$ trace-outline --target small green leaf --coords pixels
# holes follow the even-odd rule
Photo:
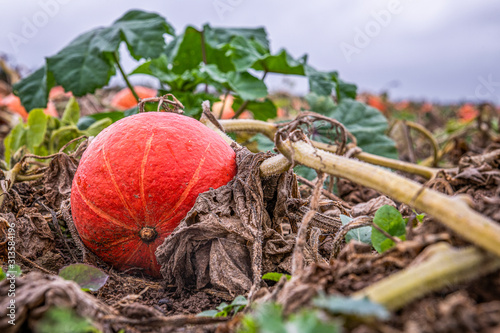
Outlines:
[[[242,327],[240,332],[251,333],[263,332],[270,333],[285,333],[289,332],[286,330],[282,315],[282,307],[279,305],[274,303],[266,302],[267,303],[258,304],[257,306],[251,314],[245,316],[242,321]]]
[[[70,308],[52,307],[44,314],[40,321],[36,322],[36,332],[45,333],[98,333],[100,331],[92,325],[91,321],[80,316],[72,309]]]
[[[78,129],[81,130],[85,130],[89,128],[92,124],[99,120],[107,118],[110,119],[113,123],[125,117],[125,115],[123,111],[112,111],[114,112],[110,112],[98,113],[87,116],[82,117],[78,120],[77,125]]]
[[[74,125],[69,125],[67,126],[63,126],[56,130],[52,131],[52,133],[49,142],[49,148],[51,153],[58,152],[65,144],[74,139],[80,136],[84,135],[84,133],[78,130],[78,128]]]
[[[59,276],[67,280],[71,280],[75,282],[83,289],[87,289],[92,291],[96,291],[100,289],[106,282],[109,276],[99,269],[93,266],[88,265],[84,264],[73,264],[60,269]]]
[[[11,158],[22,146],[26,144],[26,138],[25,136],[26,130],[23,124],[21,122],[15,126],[5,138],[4,141],[4,149],[5,147],[4,157],[8,167],[10,168],[11,164]]]
[[[392,236],[397,237],[403,240],[405,239],[406,231],[405,223],[400,212],[395,208],[389,205],[384,205],[377,210],[374,217],[373,222],[382,229]],[[372,232],[371,239],[373,247],[380,253],[381,253],[394,246],[394,242],[376,229],[372,227]]]
[[[80,108],[78,103],[75,97],[72,96],[67,103],[61,119],[62,122],[67,125],[76,125],[78,122],[80,118]]]
[[[381,320],[388,320],[391,314],[381,305],[373,302],[366,298],[358,299],[341,296],[327,296],[323,295],[313,299],[313,305],[319,308],[324,309],[334,314],[353,315],[360,317],[374,317]]]
[[[6,273],[6,275],[10,276],[14,276],[18,277],[21,276],[22,272],[21,267],[16,264],[12,265],[9,265],[8,270]]]
[[[255,118],[253,119],[266,121],[270,119],[276,118],[277,114],[277,109],[273,102],[267,98],[263,101],[251,101],[246,105],[245,110],[251,111]],[[236,97],[233,102],[233,110],[238,110],[243,103],[243,101],[240,97]]]
[[[287,332],[314,333],[333,333],[342,332],[340,323],[334,322],[325,322],[319,319],[317,311],[305,310],[301,312],[290,316],[285,325]]]
[[[26,136],[25,138],[27,147],[30,152],[34,152],[34,148],[39,146],[44,140],[47,127],[48,117],[45,113],[43,109],[35,109],[30,112],[28,117],[26,131]]]
[[[291,279],[291,275],[282,273],[272,272],[271,272],[264,274],[262,277],[262,279],[267,280],[269,280],[277,282],[281,279],[282,276],[286,276],[287,280],[289,280]]]
[[[264,152],[269,151],[273,152],[274,148],[274,142],[268,138],[268,137],[261,133],[258,133],[249,140],[251,142],[257,142],[257,147],[259,151]]]
[[[86,131],[87,136],[96,136],[103,130],[107,127],[111,125],[113,122],[110,118],[104,118],[95,122],[91,125],[90,125]]]
[[[306,179],[311,181],[315,179],[317,176],[317,172],[313,169],[310,168],[303,165],[298,165],[294,167],[294,171],[297,175],[301,176]]]
[[[219,312],[216,310],[207,310],[197,314],[196,316],[199,317],[208,317],[215,318],[215,317]]]
[[[367,244],[371,244],[371,229],[373,229],[369,226],[365,226],[348,231],[345,237],[345,239],[346,243],[347,243],[354,239],[354,240],[362,242]],[[340,217],[342,224],[342,225],[346,225],[352,221],[352,218],[342,214],[341,213]]]
[[[0,281],[4,280],[6,278],[6,274],[3,272],[3,268],[1,266],[0,268]]]

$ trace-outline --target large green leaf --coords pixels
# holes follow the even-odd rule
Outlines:
[[[236,71],[244,71],[251,67],[255,63],[259,60],[265,58],[267,54],[259,52],[258,45],[253,41],[248,39],[241,36],[238,36],[233,39],[229,45],[229,51],[225,54],[230,57],[233,64],[234,64]]]
[[[176,37],[173,42],[168,45],[166,49],[166,55],[171,65],[171,71],[177,74],[181,74],[188,70],[197,69],[200,64],[204,62],[203,53],[203,48],[205,51],[205,59],[207,64],[212,64],[216,65],[218,69],[224,72],[236,70],[229,57],[225,56],[225,50],[212,47],[211,44],[202,42],[204,35],[202,32],[193,27],[188,26],[183,34]]]
[[[219,84],[221,86],[232,90],[244,100],[254,100],[266,97],[268,93],[267,88],[263,81],[253,76],[247,72],[230,72],[226,73],[222,72],[214,65],[206,65],[201,67],[200,71],[211,83],[215,85]]]
[[[46,69],[46,66],[43,67],[32,73],[32,74],[13,85],[13,90],[16,95],[19,96],[24,107],[29,111],[35,108],[42,108],[46,107],[48,100],[48,95],[51,88],[55,85],[53,77]]]
[[[172,91],[193,92],[199,84],[206,82],[199,74],[198,66],[193,69],[187,69],[179,75],[170,68],[171,66],[165,54],[159,57],[160,58],[153,59],[142,64],[132,71],[129,75],[140,74],[152,75],[163,83],[168,85]]]
[[[113,45],[108,45],[102,34],[106,29],[100,28],[91,31],[79,36],[66,47],[54,56],[47,58],[47,62],[48,70],[53,73],[57,83],[63,86],[66,91],[71,91],[76,96],[82,96],[88,93],[92,93],[98,88],[102,87],[108,83],[111,76],[115,74],[114,62],[110,54],[102,51],[103,49],[113,51]]]
[[[282,49],[277,54],[273,55],[268,54],[267,56],[260,59],[252,66],[253,69],[276,73],[294,75],[305,75],[305,71],[304,69],[307,59],[307,55],[303,56],[297,60],[293,59],[286,50]]]
[[[79,36],[55,55],[46,59],[46,69],[40,69],[18,83],[14,88],[16,93],[21,99],[27,110],[37,107],[45,107],[49,90],[56,84],[62,85],[66,91],[71,91],[76,96],[82,96],[104,86],[108,83],[111,76],[115,74],[115,59],[113,53],[117,52],[121,43],[125,42],[131,54],[135,59],[159,57],[166,50],[166,44],[164,38],[165,34],[174,34],[173,28],[158,14],[134,10],[128,12],[109,27],[94,29]]]
[[[354,100],[348,99],[344,99],[337,105],[333,104],[330,99],[314,94],[310,94],[305,97],[310,106],[311,111],[321,110],[321,113],[339,121],[356,137],[358,145],[363,151],[385,157],[397,159],[398,157],[396,147],[392,139],[385,135],[388,126],[386,118],[376,109]],[[317,132],[313,137],[314,141],[329,142],[326,127],[320,127]]]
[[[104,49],[100,50],[111,52],[116,50],[121,41],[125,41],[130,53],[135,59],[148,58],[157,58],[164,52],[166,45],[164,39],[164,34],[175,35],[175,30],[163,17],[155,13],[151,13],[137,10],[133,10],[128,12],[122,17],[114,22],[112,26],[102,31],[101,36],[104,40],[110,41],[111,49]]]
[[[263,50],[269,51],[269,41],[267,37],[267,33],[263,27],[259,28],[213,28],[208,25],[204,25],[204,31],[206,43],[216,48],[226,44],[230,43],[233,38],[237,37],[241,37],[256,42],[260,45]]]
[[[309,84],[309,88],[310,92],[319,95],[323,95],[328,96],[332,94],[332,90],[336,85],[334,79],[338,74],[335,72],[324,72],[318,71],[312,67],[306,64],[305,69],[305,73],[308,78]]]

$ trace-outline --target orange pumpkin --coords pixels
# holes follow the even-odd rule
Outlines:
[[[124,88],[115,95],[112,99],[110,104],[114,109],[121,110],[126,110],[131,108],[137,106],[137,101],[132,93],[129,88]],[[141,99],[155,97],[157,94],[157,90],[141,86],[134,86],[134,90]]]

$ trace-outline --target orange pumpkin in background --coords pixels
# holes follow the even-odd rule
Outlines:
[[[461,122],[469,122],[475,119],[479,115],[479,111],[471,104],[470,103],[466,103],[459,108],[458,112],[458,116]]]
[[[112,108],[123,111],[134,107],[138,104],[136,99],[132,93],[129,88],[124,88],[115,95],[114,96],[111,101],[110,104]],[[151,88],[140,86],[134,86],[134,90],[141,99],[155,97],[157,96],[157,90]]]
[[[227,95],[227,99],[224,104],[225,95],[220,96],[221,101],[213,103],[212,110],[216,118],[221,119],[230,119],[234,117],[235,113],[232,107],[234,101],[234,97],[231,95]],[[251,119],[252,117],[250,111],[245,111],[237,118],[242,119]]]

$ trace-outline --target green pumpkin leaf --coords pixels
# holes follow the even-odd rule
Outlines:
[[[275,55],[270,55],[270,54],[256,62],[252,67],[253,69],[265,71],[273,73],[287,74],[292,75],[305,75],[305,69],[304,69],[307,59],[307,55],[303,56],[297,60],[293,59],[286,50],[282,49]]]
[[[75,282],[83,289],[94,291],[98,291],[107,281],[109,276],[99,269],[93,266],[85,264],[73,264],[60,269],[59,276],[66,280],[70,280]]]
[[[57,152],[67,143],[73,139],[77,138],[80,136],[84,135],[84,133],[78,130],[78,128],[74,125],[70,125],[64,126],[58,129],[53,131],[50,138],[49,143],[50,152],[53,153]],[[69,150],[72,147],[68,147]]]
[[[110,112],[107,112],[94,114],[87,116],[81,117],[76,124],[79,130],[83,131],[87,129],[93,124],[97,121],[100,120],[107,118],[111,120],[113,123],[125,117],[125,115],[123,111],[114,111]]]
[[[277,282],[281,279],[282,276],[286,276],[287,280],[289,280],[291,279],[291,275],[282,273],[272,272],[271,272],[264,274],[262,277],[263,280],[269,280]]]
[[[261,133],[258,133],[249,140],[251,142],[257,142],[257,149],[262,152],[266,152],[269,151],[273,152],[274,150],[274,142],[268,138],[268,137]]]
[[[317,311],[305,310],[299,313],[291,315],[287,322],[285,324],[286,332],[314,333],[339,333],[343,331],[339,322],[326,322],[320,319]]]
[[[213,28],[208,25],[204,25],[204,31],[206,43],[216,48],[220,47],[225,44],[229,44],[234,38],[239,37],[253,41],[259,44],[262,50],[269,51],[269,41],[267,37],[267,33],[263,27],[257,28]]]
[[[334,314],[352,315],[360,317],[373,317],[382,320],[388,320],[391,314],[381,305],[373,302],[365,298],[361,299],[357,299],[349,297],[339,296],[325,296],[323,295],[313,299],[313,305],[317,307],[328,311]]]
[[[336,84],[334,80],[337,75],[337,72],[324,72],[318,71],[312,67],[306,64],[305,69],[305,73],[308,78],[309,84],[309,88],[310,92],[318,95],[331,96],[333,88],[335,88]]]
[[[400,212],[395,208],[389,205],[384,205],[378,209],[374,216],[373,222],[383,230],[390,234],[392,236],[405,240],[406,234],[406,224]],[[383,233],[372,227],[371,241],[374,248],[380,253],[381,253],[394,246],[394,241],[388,238]]]
[[[174,35],[174,30],[160,15],[136,10],[128,12],[108,27],[94,29],[79,36],[54,56],[46,58],[46,65],[14,86],[14,91],[21,99],[24,106],[29,110],[35,107],[46,107],[48,92],[56,83],[63,86],[66,91],[71,91],[74,96],[82,96],[106,85],[111,77],[116,73],[115,66],[115,59],[113,55],[118,49],[121,43],[125,42],[131,54],[135,59],[147,58],[157,58],[166,50],[166,44],[164,38],[165,34]]]
[[[15,126],[5,138],[4,141],[4,158],[7,165],[10,169],[11,163],[11,158],[20,148],[26,144],[26,135],[25,137],[26,130],[23,124],[20,123]]]
[[[107,117],[96,121],[88,127],[85,134],[89,136],[97,136],[100,132],[113,123],[113,119]]]
[[[371,234],[372,228],[369,226],[365,226],[359,228],[353,229],[347,232],[345,239],[346,243],[347,243],[354,239],[354,240],[368,244],[371,244]],[[340,218],[343,226],[351,222],[352,218],[342,214],[341,213]]]
[[[277,109],[273,102],[267,98],[263,101],[251,101],[246,105],[245,110],[250,110],[255,118],[253,119],[267,121],[265,120],[276,118],[277,114]],[[233,102],[233,110],[236,112],[240,107],[243,103],[243,101],[240,97],[236,97]]]
[[[106,51],[111,52],[115,51],[121,42],[125,41],[131,55],[137,60],[144,58],[157,58],[164,52],[166,45],[164,38],[164,34],[175,35],[175,30],[163,17],[155,13],[146,12],[138,10],[131,10],[113,23],[110,27],[101,32],[101,38],[110,42],[110,48],[102,48],[101,51]]]
[[[266,97],[268,93],[267,87],[263,81],[253,76],[247,72],[230,72],[226,74],[227,82],[233,91],[237,94],[244,100],[253,100]]]
[[[13,85],[13,91],[15,95],[19,96],[23,105],[28,112],[33,109],[38,108],[45,108],[48,102],[48,95],[50,90],[55,84],[53,76],[49,71],[48,73],[45,65],[43,67],[34,72]]]
[[[52,72],[57,83],[63,86],[66,91],[70,91],[76,96],[82,96],[88,93],[92,93],[98,88],[102,87],[108,83],[111,76],[115,75],[114,61],[110,53],[118,48],[119,43],[109,44],[114,41],[106,41],[103,37],[102,33],[107,29],[99,28],[83,34],[78,37],[62,50],[54,56],[47,58],[48,71]]]
[[[219,311],[215,310],[207,310],[197,314],[196,316],[199,317],[208,317],[215,318]]]
[[[34,152],[34,148],[40,145],[44,140],[47,127],[48,117],[45,113],[43,109],[35,109],[30,112],[28,117],[25,138],[27,147],[30,152]]]
[[[323,114],[340,122],[356,137],[358,145],[363,151],[385,157],[396,159],[398,158],[397,152],[394,141],[384,134],[388,126],[386,118],[376,109],[354,100],[348,99],[344,99],[337,105],[329,103],[330,98],[321,97],[315,94],[309,94],[305,97],[310,106],[312,111],[321,110]],[[327,127],[320,127],[312,139],[322,142],[331,142],[327,135]]]
[[[78,103],[75,97],[72,96],[67,103],[61,119],[62,123],[69,125],[76,125],[78,122],[80,118],[80,108]]]
[[[253,41],[248,39],[241,36],[238,36],[233,39],[229,45],[229,50],[226,54],[231,58],[231,60],[235,67],[236,71],[244,71],[251,67],[255,62],[263,58],[265,55],[259,52],[258,47]]]
[[[36,323],[36,328],[34,331],[41,333],[69,333],[67,332],[76,333],[100,333],[101,331],[95,327],[93,325],[91,321],[78,315],[72,308],[56,307],[51,307],[48,311],[44,313],[42,318]]]

